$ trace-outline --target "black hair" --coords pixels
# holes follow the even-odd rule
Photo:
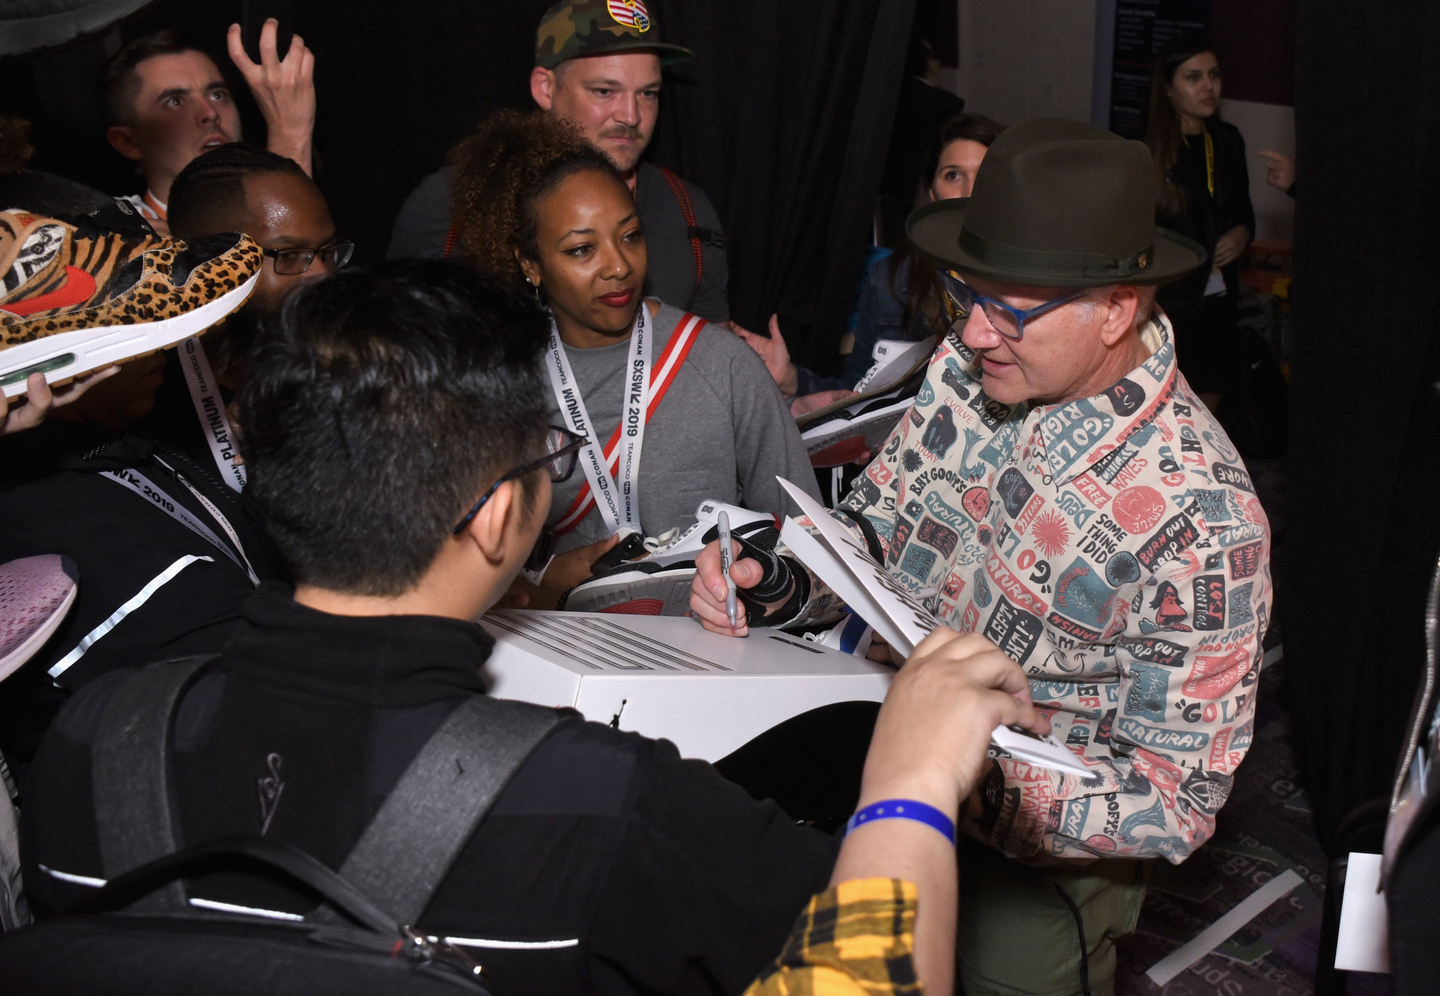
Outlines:
[[[907,241],[904,250],[893,254],[888,260],[888,275],[892,294],[903,301],[902,321],[908,326],[912,315],[919,315],[937,335],[944,335],[950,323],[943,302],[945,293],[934,260]],[[1007,126],[980,114],[961,113],[943,123],[927,152],[923,172],[918,180],[916,204],[926,203],[942,153],[953,142],[960,140],[973,141],[988,148]],[[902,296],[899,290],[899,271],[907,260],[909,264],[907,292]]]
[[[1003,124],[983,115],[968,113],[962,113],[951,118],[943,124],[927,151],[922,174],[919,179],[919,191],[916,204],[925,203],[925,193],[933,183],[940,157],[951,143],[960,140],[973,141],[988,148],[1005,128]]]
[[[281,173],[309,178],[301,166],[292,159],[240,142],[222,145],[195,158],[177,176],[171,185],[167,207],[169,229],[174,237],[186,240],[236,229],[237,215],[246,208],[244,179],[249,176]]]
[[[355,594],[393,597],[412,588],[430,567],[455,525],[488,486],[515,466],[542,453],[547,405],[539,352],[546,339],[546,321],[536,304],[459,265],[440,261],[405,261],[340,272],[291,295],[274,322],[267,324],[250,356],[238,403],[249,480],[246,493],[254,498],[296,583]],[[533,513],[533,490],[539,479],[527,479],[522,505]]]
[[[139,90],[136,68],[142,62],[158,56],[194,51],[205,53],[199,47],[184,41],[172,30],[166,29],[131,40],[102,65],[98,90],[103,121],[106,126],[131,124],[134,116],[134,102]]]

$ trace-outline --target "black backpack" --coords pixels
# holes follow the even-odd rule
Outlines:
[[[174,810],[170,748],[172,716],[186,687],[212,656],[152,665],[127,678],[107,702],[91,754],[96,813],[106,884],[84,908],[0,936],[0,974],[6,994],[144,993],[148,996],[222,996],[257,993],[295,996],[486,993],[481,967],[462,950],[411,928],[501,789],[561,718],[555,710],[476,695],[455,709],[410,764],[337,874],[295,846],[257,836],[232,837],[181,850]],[[324,905],[302,919],[289,921],[197,908],[187,901],[183,878],[222,868],[282,873],[322,897]]]

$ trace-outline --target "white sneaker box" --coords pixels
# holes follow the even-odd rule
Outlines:
[[[882,701],[895,669],[826,648],[776,630],[753,627],[745,640],[710,634],[691,618],[500,609],[479,620],[498,642],[486,667],[495,697],[574,708],[590,720],[674,742],[683,756],[715,762],[784,721],[824,705],[852,701]]]

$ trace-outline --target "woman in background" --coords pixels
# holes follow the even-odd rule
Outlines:
[[[1224,396],[1239,389],[1240,368],[1237,317],[1239,257],[1253,237],[1255,222],[1245,158],[1245,143],[1238,129],[1220,119],[1221,77],[1218,57],[1207,39],[1183,35],[1161,50],[1152,71],[1146,136],[1159,182],[1158,223],[1193,239],[1210,253],[1209,265],[1186,278],[1163,287],[1156,298],[1174,325],[1178,364],[1193,388],[1214,412]]]

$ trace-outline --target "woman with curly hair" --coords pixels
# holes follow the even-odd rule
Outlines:
[[[551,422],[592,440],[579,456],[582,473],[555,487],[550,518],[561,553],[545,573],[541,591],[558,593],[589,577],[592,562],[627,534],[653,537],[694,524],[698,505],[710,499],[768,513],[792,512],[775,478],[784,476],[819,497],[803,442],[769,374],[754,352],[729,333],[657,300],[642,298],[648,260],[643,224],[631,193],[608,159],[590,146],[571,125],[536,114],[501,110],[456,149],[452,216],[460,220],[455,237],[465,258],[490,276],[536,296],[552,318],[546,363],[554,393]],[[689,578],[676,577],[661,598],[668,611],[682,611],[688,603]]]

